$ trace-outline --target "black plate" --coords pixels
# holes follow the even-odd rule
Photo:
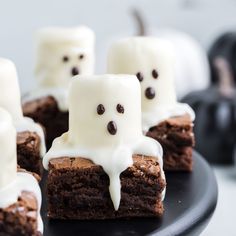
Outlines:
[[[150,218],[146,218],[126,220],[114,220],[92,221],[76,221],[48,220],[46,214],[46,208],[45,199],[43,199],[43,203],[42,214],[44,222],[44,236],[56,236],[97,235],[115,236],[158,235],[162,236],[177,235],[198,235],[205,228],[213,213],[217,202],[217,186],[215,177],[210,167],[206,162],[198,153],[194,152],[194,169],[192,173],[166,173],[167,185],[168,183],[166,197],[164,202],[165,210],[164,216],[160,219]],[[45,186],[45,181],[43,181],[43,185]]]

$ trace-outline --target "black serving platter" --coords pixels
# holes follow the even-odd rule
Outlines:
[[[48,220],[46,210],[46,202],[44,197],[43,201],[42,213],[44,224],[44,236],[81,236],[85,235],[108,236],[124,236],[158,235],[162,236],[183,235],[199,235],[208,223],[216,207],[218,191],[215,177],[210,167],[207,163],[198,153],[194,152],[194,168],[192,173],[166,173],[167,185],[166,197],[164,202],[165,210],[163,217],[159,219],[153,218],[145,218],[125,220],[105,220],[83,221],[78,221]],[[45,178],[44,176],[42,183],[43,192],[45,192]]]

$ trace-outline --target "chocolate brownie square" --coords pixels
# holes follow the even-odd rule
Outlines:
[[[68,130],[68,112],[60,111],[57,102],[54,97],[50,96],[46,96],[48,97],[44,97],[31,101],[29,101],[23,104],[23,110],[24,116],[27,116],[31,118],[36,122],[39,123],[44,126],[46,133],[46,145],[48,150],[50,148],[53,141],[56,137],[58,137]]]
[[[195,141],[193,131],[193,124],[189,115],[183,115],[185,116],[180,116],[167,119],[156,126],[150,128],[146,135],[158,141],[162,145],[164,153],[163,155],[164,169],[166,171],[191,171],[193,166],[192,151]]]
[[[40,149],[41,141],[39,135],[35,132],[26,131],[22,132],[18,132],[17,135],[17,162],[20,167],[26,169],[27,171],[34,172],[40,175],[41,177],[43,168],[42,167],[42,159],[40,153]]]
[[[0,208],[0,236],[41,236],[42,234],[38,230],[38,204],[36,196],[31,192],[26,191],[22,191],[20,196],[18,197],[17,202],[5,208]],[[17,166],[17,171],[25,173],[32,174],[37,181],[40,181],[40,177],[37,174],[29,172]]]
[[[2,209],[0,207],[0,236],[37,236],[42,235],[41,233],[37,231],[37,200],[34,195],[30,192],[23,191],[19,197],[16,203],[13,204],[6,208]]]
[[[110,197],[109,188],[109,178],[102,168],[87,159],[81,158],[74,158],[64,157],[52,159],[49,163],[49,170],[47,186],[48,210],[48,217],[56,219],[77,219],[81,220],[98,219],[128,218],[133,217],[160,217],[163,213],[162,193],[166,185],[165,181],[161,174],[161,168],[158,163],[156,158],[138,155],[133,155],[133,165],[125,170],[120,176],[121,184],[121,199],[118,211],[115,211]]]

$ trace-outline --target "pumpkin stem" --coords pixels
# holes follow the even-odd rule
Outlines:
[[[213,62],[215,67],[218,71],[219,79],[219,89],[221,94],[225,96],[230,97],[235,93],[235,87],[233,74],[232,69],[226,59],[222,57],[216,57]]]
[[[140,11],[139,10],[134,8],[132,11],[132,13],[137,25],[137,34],[135,34],[139,36],[143,36],[147,35],[146,28],[146,24],[142,15]]]

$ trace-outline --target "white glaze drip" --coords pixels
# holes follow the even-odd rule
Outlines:
[[[13,181],[8,185],[1,189],[0,190],[0,208],[5,208],[17,202],[18,197],[20,196],[23,191],[25,191],[32,192],[35,196],[37,200],[38,209],[37,214],[38,231],[42,233],[43,233],[43,224],[40,213],[41,203],[41,191],[38,184],[37,180],[30,174],[22,172],[18,172],[16,177],[14,181]]]
[[[152,127],[157,125],[163,121],[169,118],[182,116],[187,114],[188,115],[190,116],[191,121],[194,121],[195,119],[195,114],[193,110],[188,104],[180,103],[176,103],[176,105],[175,106],[167,107],[157,107],[151,111],[142,113],[142,124],[143,130],[145,133]]]
[[[156,157],[159,164],[161,168],[161,175],[165,180],[165,176],[163,170],[163,163],[162,159],[163,151],[161,145],[155,140],[145,136],[141,135],[137,137],[134,143],[124,143],[113,147],[95,148],[94,149],[77,145],[72,145],[68,140],[68,133],[64,133],[61,137],[55,139],[53,143],[52,147],[44,157],[43,160],[43,165],[45,169],[48,169],[48,165],[50,160],[54,158],[62,157],[66,156],[71,157],[80,157],[85,158],[90,160],[96,164],[102,166],[105,171],[109,177],[110,181],[110,187],[109,185],[110,194],[115,210],[118,210],[120,201],[120,188],[121,190],[120,181],[120,174],[129,167],[133,165],[132,155],[136,154],[149,156]],[[164,198],[164,191],[163,192],[163,200]]]

